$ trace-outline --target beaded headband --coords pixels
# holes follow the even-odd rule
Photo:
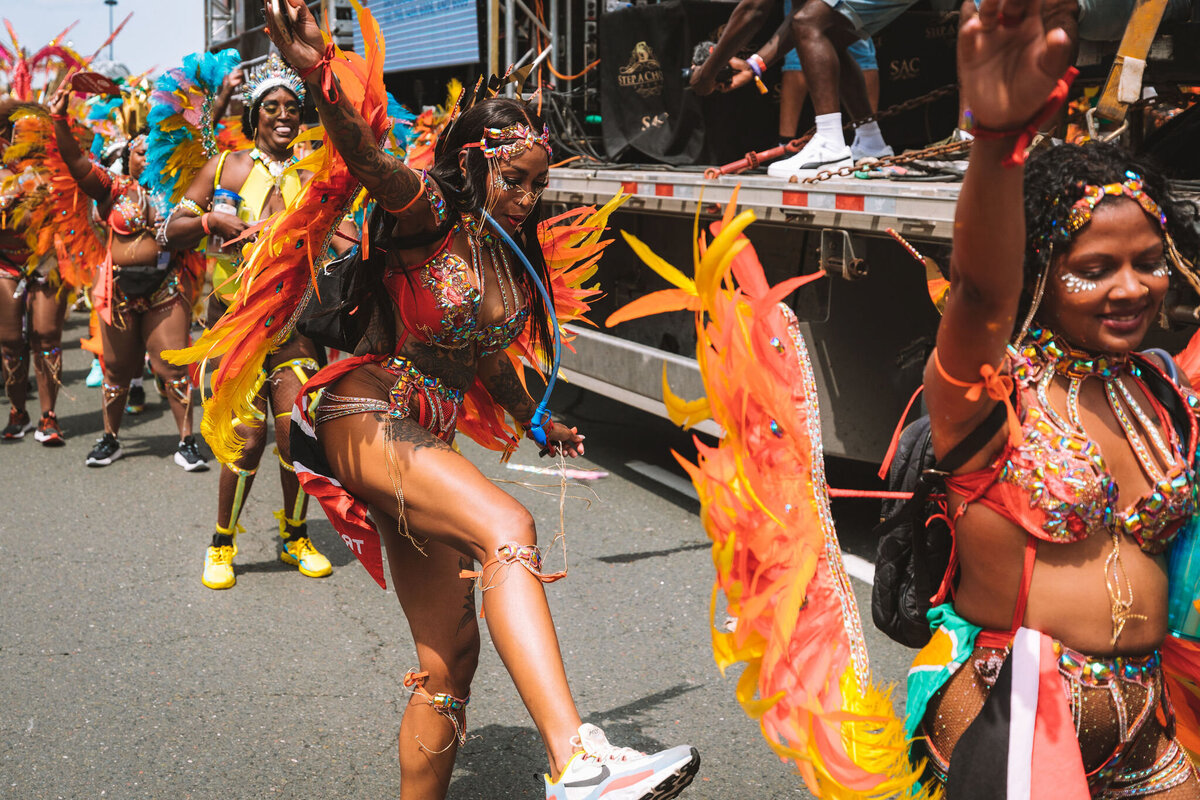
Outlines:
[[[1161,228],[1166,229],[1166,216],[1158,204],[1144,191],[1142,177],[1133,171],[1125,171],[1127,180],[1121,183],[1112,183],[1101,186],[1095,185],[1084,185],[1084,196],[1073,205],[1068,215],[1066,226],[1068,236],[1077,232],[1089,222],[1097,205],[1108,196],[1124,196],[1136,201],[1146,213],[1158,222]]]
[[[1040,255],[1050,243],[1065,244],[1090,221],[1097,205],[1107,197],[1125,196],[1137,202],[1147,214],[1157,221],[1166,234],[1166,217],[1159,205],[1145,192],[1142,177],[1130,169],[1124,173],[1127,180],[1103,185],[1076,184],[1083,190],[1083,196],[1067,210],[1065,217],[1059,216],[1051,220],[1048,230],[1037,235],[1034,251]],[[1051,203],[1057,208],[1063,201],[1061,196],[1056,196]]]
[[[246,76],[243,92],[243,103],[250,108],[261,97],[274,88],[283,87],[294,93],[302,104],[305,100],[306,92],[303,80],[277,53],[271,53],[265,62],[252,68]]]
[[[553,154],[549,142],[549,133],[548,126],[544,125],[541,134],[535,134],[531,128],[521,123],[517,123],[501,129],[493,128],[485,128],[481,139],[477,142],[464,145],[464,147],[478,147],[486,158],[491,159],[498,156],[507,161],[518,156],[534,145],[539,145],[546,150],[548,157]],[[503,142],[503,144],[488,145],[489,140]]]

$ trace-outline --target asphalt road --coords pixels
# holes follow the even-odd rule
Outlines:
[[[216,510],[216,471],[187,475],[170,460],[177,438],[165,403],[153,395],[143,416],[127,419],[121,438],[128,456],[106,469],[86,469],[83,459],[101,430],[99,390],[83,387],[89,357],[76,346],[84,325],[77,314],[68,322],[65,384],[59,415],[69,440],[64,448],[46,449],[32,439],[0,446],[0,798],[386,798],[400,793],[395,741],[406,694],[400,679],[417,662],[396,598],[374,585],[315,506],[310,521],[311,538],[335,565],[331,577],[311,580],[279,561],[274,511],[281,503],[268,460],[242,517],[236,588],[216,593],[199,580]],[[663,421],[566,386],[558,392],[555,408],[588,434],[588,458],[577,463],[612,473],[588,484],[595,497],[566,503],[570,577],[548,588],[571,683],[584,719],[604,728],[613,742],[646,750],[687,742],[699,748],[704,762],[687,798],[807,798],[796,771],[773,756],[734,698],[737,670],[721,677],[711,656],[708,613],[713,568],[696,501],[644,473],[682,475],[668,451],[689,449],[689,439]],[[539,738],[485,632],[483,652],[470,707],[470,740],[458,758],[450,798],[539,798],[545,764]],[[877,681],[898,683],[895,699],[900,704],[909,652],[871,630],[867,634]],[[869,557],[868,528],[877,508],[857,501],[835,510],[846,547]],[[513,485],[505,487],[532,510],[546,540],[557,524],[558,496]],[[507,469],[491,454],[463,441],[462,448],[490,477],[547,483],[543,476]],[[831,484],[863,487],[870,471],[833,463]],[[855,580],[860,607],[869,610],[869,586]],[[536,453],[522,449],[514,463],[536,465]]]

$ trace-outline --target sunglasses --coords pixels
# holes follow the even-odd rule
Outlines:
[[[281,109],[288,114],[298,115],[300,111],[299,103],[293,102],[280,103],[279,101],[269,100],[263,102],[260,107],[261,111],[269,115],[274,116],[279,114]]]

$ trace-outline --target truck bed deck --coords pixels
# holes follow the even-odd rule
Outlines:
[[[792,225],[813,228],[836,228],[863,234],[882,234],[890,226],[912,240],[949,242],[952,234],[954,210],[960,186],[959,182],[841,178],[836,177],[814,184],[797,183],[761,174],[728,175],[713,179],[705,178],[702,172],[660,168],[623,168],[565,167],[552,170],[546,199],[571,206],[601,204],[620,191],[632,195],[624,208],[651,213],[694,215],[699,203],[724,205],[739,186],[738,208],[754,210],[761,224]]]

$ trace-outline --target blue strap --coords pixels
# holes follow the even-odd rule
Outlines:
[[[560,365],[561,348],[560,333],[555,306],[552,298],[537,272],[523,251],[506,231],[485,211],[485,210],[480,209],[480,213],[500,237],[520,259],[540,294],[550,314],[554,344],[553,363],[543,397],[530,420],[530,435],[539,446],[546,447],[548,443],[543,425],[549,420],[548,403],[555,385]]]

